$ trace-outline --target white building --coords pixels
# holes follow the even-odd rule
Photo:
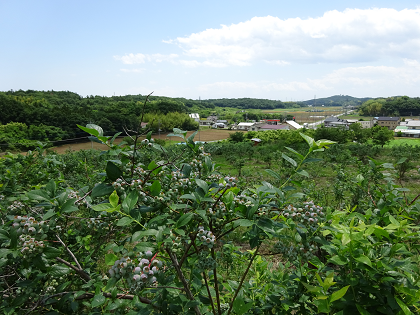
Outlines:
[[[193,114],[189,114],[189,117],[193,119],[197,122],[200,122],[200,118],[198,113],[191,113]]]

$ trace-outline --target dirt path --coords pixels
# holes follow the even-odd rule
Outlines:
[[[93,142],[85,142],[81,143],[68,144],[60,146],[54,147],[53,146],[52,150],[60,154],[64,154],[67,150],[77,151],[82,150],[93,149],[106,150],[108,146]],[[237,131],[229,130],[208,129],[206,130],[201,130],[195,137],[195,141],[202,141],[206,142],[209,141],[213,141],[227,139],[230,133],[236,132]],[[178,137],[170,137],[166,136],[170,133],[160,133],[160,138],[157,134],[152,136],[152,138],[158,139],[178,141],[179,142],[183,140]],[[123,137],[115,139],[115,143],[120,143]],[[194,133],[194,131],[190,131],[187,133],[187,137]]]

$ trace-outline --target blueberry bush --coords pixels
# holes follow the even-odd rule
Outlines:
[[[170,149],[157,144],[148,131],[129,132],[132,144],[114,144],[115,137],[104,136],[101,126],[90,124],[79,127],[97,141],[108,145],[108,150],[101,153],[59,156],[46,152],[40,147],[24,156],[9,154],[0,160],[0,268],[0,311],[4,314],[306,314],[411,314],[419,311],[419,237],[418,224],[420,203],[403,197],[406,189],[395,185],[392,164],[369,160],[368,164],[360,163],[364,173],[351,178],[343,174],[341,183],[336,183],[343,191],[357,193],[358,200],[350,199],[343,193],[342,206],[335,208],[314,202],[311,198],[316,188],[305,191],[306,165],[320,161],[312,155],[321,155],[333,142],[328,140],[316,140],[305,134],[300,135],[308,146],[304,153],[289,147],[281,156],[288,167],[287,176],[267,168],[267,175],[274,180],[247,187],[239,178],[221,174],[202,145],[194,142],[194,134],[186,139],[186,131],[174,128],[172,136],[182,138],[185,144]]]

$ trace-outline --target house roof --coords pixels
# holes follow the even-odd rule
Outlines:
[[[398,126],[394,129],[397,130],[408,130],[408,127],[406,126],[400,126],[402,125]]]
[[[334,116],[330,116],[332,117],[328,117],[323,121],[328,123],[331,122],[348,122],[345,120],[341,119]]]
[[[412,120],[408,121],[400,122],[400,126],[410,126],[412,127],[417,126],[415,127],[419,126],[420,126],[420,121],[418,120]]]
[[[192,113],[188,115],[190,116],[188,117],[195,119],[199,119],[200,118],[198,113]]]
[[[251,123],[241,122],[237,125],[240,126],[252,126],[256,123]]]
[[[288,121],[286,121],[286,123],[297,129],[304,128],[299,124],[294,121],[290,120]]]
[[[399,129],[395,129],[394,132],[396,132],[400,131],[405,134],[420,134],[420,130],[419,129],[415,130],[417,129],[407,129],[403,130]]]
[[[285,125],[275,125],[265,124],[260,127],[260,129],[264,129],[275,130],[286,129],[289,127]]]
[[[378,121],[397,121],[401,119],[398,117],[377,117]]]

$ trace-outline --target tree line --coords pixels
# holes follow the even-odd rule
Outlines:
[[[369,100],[363,103],[359,109],[359,113],[364,116],[416,116],[420,115],[420,97],[411,98],[407,96],[402,96],[400,97],[378,98]]]

